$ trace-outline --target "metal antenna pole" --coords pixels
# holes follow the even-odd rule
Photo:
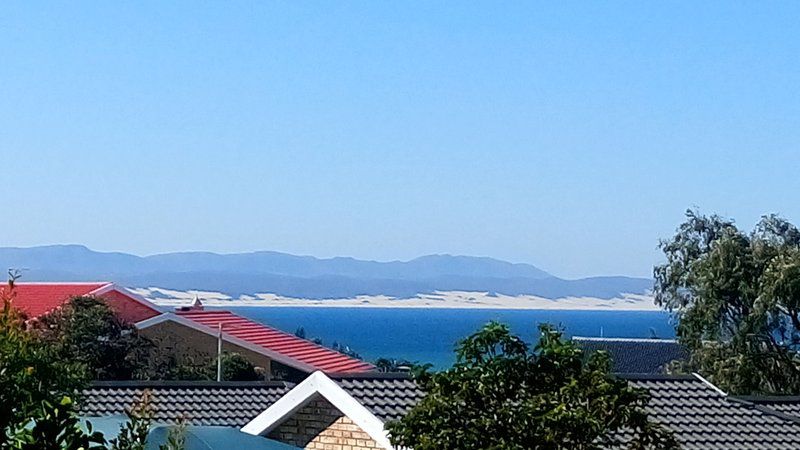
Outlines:
[[[219,322],[218,329],[218,335],[217,358],[217,381],[220,382],[222,381],[222,348],[223,338],[222,332],[223,324]]]

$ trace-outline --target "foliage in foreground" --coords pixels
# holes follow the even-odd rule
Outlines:
[[[425,372],[417,378],[427,393],[426,397],[401,420],[387,425],[393,445],[419,450],[449,450],[598,449],[614,447],[636,449],[674,449],[678,447],[670,433],[649,421],[643,409],[648,401],[648,393],[610,375],[610,359],[605,352],[597,352],[587,356],[571,342],[562,340],[560,332],[547,325],[540,326],[540,341],[532,350],[518,337],[511,334],[507,326],[493,322],[458,344],[456,364],[449,370],[433,374]],[[621,438],[623,429],[628,438]]]
[[[89,443],[94,438],[77,429],[72,399],[83,385],[85,372],[80,364],[60,360],[53,349],[26,331],[24,317],[13,307],[14,287],[13,278],[7,286],[1,289],[2,307],[0,314],[0,406],[0,450],[39,448],[78,448]]]
[[[662,241],[661,246],[667,262],[654,268],[656,303],[677,314],[676,330],[679,341],[690,350],[690,362],[680,370],[700,372],[725,391],[737,394],[775,393],[786,394],[800,394],[800,257],[800,232],[795,226],[776,216],[765,216],[749,234],[739,230],[732,221],[716,216],[705,216],[693,211],[687,211],[687,218],[671,239]]]
[[[110,442],[99,432],[93,430],[88,422],[86,430],[82,427],[72,400],[85,384],[87,374],[91,372],[86,365],[92,359],[70,360],[64,358],[64,347],[42,338],[40,334],[29,332],[24,316],[13,307],[14,295],[14,282],[13,277],[6,288],[0,288],[2,307],[0,314],[0,406],[0,450],[103,450],[107,448],[114,450],[143,450],[152,415],[146,405],[139,411],[135,411],[128,422],[122,425],[120,436]],[[180,436],[176,435],[167,450],[179,450]]]

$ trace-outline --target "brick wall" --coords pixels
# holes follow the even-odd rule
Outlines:
[[[320,396],[316,397],[269,434],[270,438],[310,450],[369,450],[382,448],[365,432],[326,400]]]

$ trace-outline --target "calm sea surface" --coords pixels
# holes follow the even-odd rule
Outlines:
[[[319,337],[327,346],[335,342],[347,345],[371,362],[380,357],[391,357],[431,363],[440,368],[449,366],[454,360],[454,343],[468,335],[490,320],[496,320],[509,324],[514,332],[531,341],[535,340],[537,323],[548,322],[562,326],[567,336],[650,337],[654,335],[663,338],[674,337],[674,331],[668,314],[663,312],[605,311],[454,309],[418,309],[315,307],[237,307],[228,309],[262,323],[293,333],[299,327],[304,327],[309,338]]]

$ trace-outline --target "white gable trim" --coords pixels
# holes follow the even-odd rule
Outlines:
[[[313,372],[317,370],[315,367],[279,353],[251,343],[231,335],[225,332],[223,327],[223,341],[227,342],[246,349],[265,356],[272,360],[307,373]],[[163,313],[159,315],[139,322],[134,325],[139,329],[144,329],[167,321],[171,321],[211,336],[218,338],[219,330],[213,328],[194,321],[173,313]]]
[[[698,373],[694,372],[691,374],[700,381],[702,382],[715,391],[719,394],[726,397],[728,396],[728,394],[718,387],[702,376]]]
[[[395,450],[388,438],[388,433],[384,428],[384,423],[369,410],[323,373],[318,370],[300,383],[242,428],[241,431],[253,435],[264,435],[270,432],[311,401],[316,394],[321,395],[335,407],[356,424],[383,448],[387,450]]]

